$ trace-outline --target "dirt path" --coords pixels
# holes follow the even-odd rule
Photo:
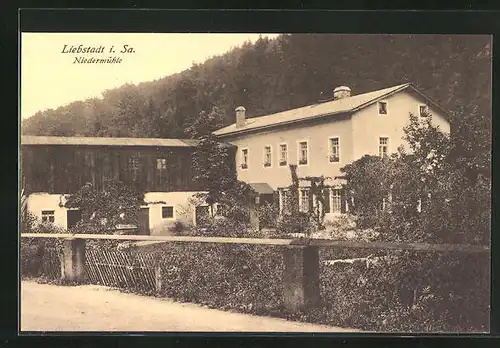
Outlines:
[[[124,293],[109,288],[89,285],[83,286],[59,286],[23,281],[21,285],[21,331],[178,331],[228,331],[269,332],[352,332],[357,330],[347,329],[287,321],[283,319],[264,317],[228,312],[205,308],[194,304],[177,303],[169,300]]]

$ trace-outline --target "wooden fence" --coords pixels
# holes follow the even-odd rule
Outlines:
[[[61,278],[78,282],[91,280],[91,283],[123,288],[136,289],[142,292],[159,292],[161,288],[161,268],[151,255],[126,250],[122,251],[117,250],[95,249],[86,247],[86,240],[105,240],[208,243],[270,245],[279,246],[283,253],[284,268],[283,283],[283,298],[285,306],[291,310],[297,310],[306,307],[315,307],[320,303],[319,270],[320,269],[318,248],[341,248],[391,250],[405,250],[427,252],[490,253],[490,247],[475,245],[429,244],[403,243],[405,244],[358,242],[311,239],[271,239],[182,236],[113,235],[74,234],[21,234],[21,238],[57,238],[63,241],[63,253],[61,263]]]
[[[129,289],[138,291],[142,293],[152,293],[157,290],[156,277],[157,269],[157,265],[154,258],[150,255],[141,253],[133,253],[126,251],[88,248],[85,253],[85,268],[88,280],[93,284]]]

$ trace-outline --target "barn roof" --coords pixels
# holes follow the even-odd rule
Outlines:
[[[220,136],[225,136],[234,135],[287,125],[325,117],[336,117],[359,110],[393,94],[401,91],[410,88],[434,105],[444,111],[437,103],[409,83],[399,85],[367,93],[356,95],[350,97],[318,103],[298,108],[258,117],[248,118],[244,127],[237,128],[235,123],[215,131],[214,134]]]
[[[150,147],[196,147],[199,141],[190,139],[174,139],[152,138],[133,138],[111,137],[70,137],[48,136],[35,136],[21,135],[21,145],[62,145],[85,146],[126,146],[135,147],[139,146]],[[225,143],[220,143],[226,147],[232,147],[232,145]]]

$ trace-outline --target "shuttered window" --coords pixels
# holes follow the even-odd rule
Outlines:
[[[348,204],[345,190],[340,190],[340,212],[343,213],[347,213],[348,210],[347,205]]]
[[[323,199],[325,207],[325,213],[331,213],[330,204],[330,190],[329,188],[325,188],[323,191]]]

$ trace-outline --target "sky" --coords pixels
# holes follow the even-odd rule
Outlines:
[[[25,119],[40,111],[65,105],[75,101],[95,97],[100,97],[105,90],[115,88],[127,83],[137,83],[155,80],[190,68],[193,63],[203,63],[207,58],[225,53],[235,47],[240,46],[247,40],[254,42],[260,35],[275,38],[277,34],[207,34],[139,33],[135,34],[123,33],[21,33],[21,118]],[[92,59],[115,57],[121,59],[121,63],[92,64],[74,62],[78,58]],[[72,45],[76,51],[81,44],[81,48],[94,47],[96,52],[88,53],[70,53]],[[127,52],[121,53],[124,45],[127,45]],[[104,49],[102,53],[99,49],[102,45]],[[115,53],[109,53],[112,48]]]

